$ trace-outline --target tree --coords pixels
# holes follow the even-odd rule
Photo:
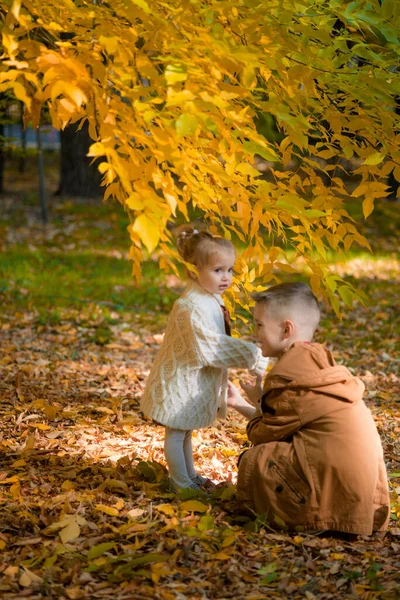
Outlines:
[[[318,294],[323,288],[338,309],[338,294],[347,302],[354,296],[351,287],[324,268],[327,248],[348,250],[354,242],[369,246],[344,208],[348,193],[342,179],[334,176],[327,188],[315,168],[323,161],[338,162],[343,156],[352,160],[360,183],[351,195],[362,200],[365,218],[373,211],[374,200],[389,194],[383,180],[391,173],[400,180],[399,118],[394,109],[400,83],[398,70],[400,18],[395,0],[342,2],[337,0],[271,0],[267,8],[257,0],[240,0],[234,4],[213,0],[153,0],[117,0],[111,5],[102,1],[40,0],[0,0],[4,52],[1,67],[1,89],[11,89],[26,106],[26,119],[37,125],[42,104],[48,104],[54,126],[62,129],[71,123],[86,122],[93,142],[88,155],[102,159],[98,167],[106,187],[104,198],[116,197],[130,214],[133,272],[139,278],[144,247],[150,252],[160,246],[160,266],[173,269],[174,252],[170,247],[169,220],[188,217],[189,203],[224,236],[235,236],[247,244],[241,267],[248,289],[260,274],[264,282],[276,279],[275,268],[291,271],[290,263],[300,256],[311,266],[311,285]],[[270,142],[256,129],[256,121],[263,112],[272,115],[282,136]],[[264,181],[253,165],[256,154],[273,163],[272,181]],[[285,262],[285,250],[273,243],[278,235],[295,255]],[[324,169],[329,174],[337,165],[328,164]],[[283,171],[282,165],[297,165]]]
[[[97,197],[102,196],[101,183],[101,175],[98,170],[97,165],[92,163],[91,159],[87,157],[92,141],[89,136],[87,122],[85,122],[79,131],[76,124],[66,126],[61,132],[60,184],[56,194],[74,196]]]

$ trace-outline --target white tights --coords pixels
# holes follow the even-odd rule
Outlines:
[[[192,446],[192,430],[187,431],[174,429],[166,427],[165,432],[164,448],[165,456],[168,465],[170,478],[177,488],[189,488],[197,474],[194,468]]]

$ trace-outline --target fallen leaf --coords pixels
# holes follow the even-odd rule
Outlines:
[[[113,507],[108,506],[101,504],[96,504],[95,507],[95,509],[104,513],[110,516],[118,516],[119,514],[119,510]]]

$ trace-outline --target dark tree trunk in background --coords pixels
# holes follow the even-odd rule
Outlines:
[[[87,157],[88,150],[93,141],[89,136],[86,122],[81,129],[77,132],[77,124],[73,124],[66,127],[61,133],[60,182],[57,195],[79,196],[90,197],[102,197],[103,191],[100,186],[101,176],[96,165],[98,161],[90,166],[92,158]]]
[[[3,191],[3,183],[4,169],[5,155],[4,150],[4,146],[2,138],[4,134],[4,126],[0,124],[0,193],[4,192]]]
[[[388,178],[387,184],[390,189],[390,194],[387,198],[392,201],[396,201],[400,196],[399,186],[399,182],[395,178],[392,171]],[[395,113],[400,116],[400,96],[396,96],[396,102]],[[399,132],[394,132],[397,133]]]

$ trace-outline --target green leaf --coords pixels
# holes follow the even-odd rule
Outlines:
[[[168,85],[172,85],[176,83],[185,81],[187,78],[187,74],[185,69],[182,65],[178,64],[171,64],[167,66],[164,75]]]
[[[250,65],[249,65],[244,68],[242,76],[242,82],[245,87],[250,88],[255,81],[256,77],[256,73],[254,67]]]
[[[247,141],[243,143],[243,150],[248,153],[253,155],[257,154],[261,156],[266,160],[271,162],[275,162],[279,161],[279,158],[275,152],[269,149],[263,147],[262,145],[252,141]]]
[[[88,552],[88,559],[94,559],[108,551],[115,548],[116,546],[115,542],[106,542],[102,543],[92,547]]]
[[[210,515],[205,515],[200,518],[197,528],[201,531],[206,531],[210,530],[214,528],[214,518]]]
[[[183,113],[177,120],[175,126],[178,135],[183,136],[192,136],[195,132],[198,125],[198,120],[194,115],[187,113]]]
[[[308,209],[310,210],[305,210],[303,214],[307,217],[310,218],[317,218],[326,216],[326,213],[322,211],[315,209]]]
[[[347,306],[352,306],[355,295],[354,294],[348,286],[344,285],[338,288],[339,295]]]
[[[224,500],[228,500],[234,496],[236,492],[236,487],[235,485],[231,485],[228,487],[224,488],[220,496],[220,499],[224,501]]]
[[[147,14],[149,14],[150,13],[150,9],[148,3],[144,0],[132,0],[134,4],[135,4],[139,7]]]
[[[189,501],[182,502],[181,507],[180,505],[181,510],[187,511],[200,512],[206,512],[208,509],[208,505],[204,504],[201,502],[197,500],[187,500]]]

